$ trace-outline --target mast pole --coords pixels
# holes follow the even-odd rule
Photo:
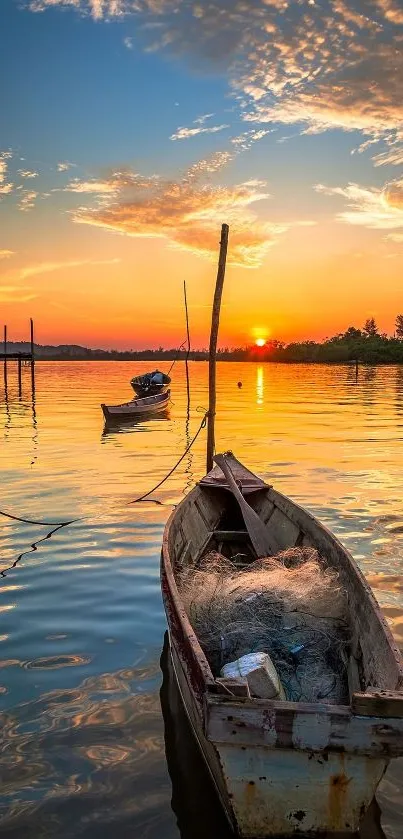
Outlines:
[[[229,227],[227,224],[222,224],[220,248],[216,284],[213,304],[209,351],[209,400],[207,434],[207,473],[213,468],[213,458],[215,443],[215,425],[216,403],[216,354],[222,293],[224,281],[228,243]]]

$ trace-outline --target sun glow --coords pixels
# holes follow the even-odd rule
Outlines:
[[[263,338],[257,338],[255,342],[256,346],[261,347],[262,347],[266,344],[266,340]]]

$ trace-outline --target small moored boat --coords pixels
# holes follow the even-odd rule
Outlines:
[[[156,413],[166,410],[170,397],[170,390],[162,393],[142,398],[134,399],[128,402],[114,406],[101,405],[105,420],[108,422],[121,422]]]
[[[347,598],[352,638],[346,669],[348,676],[349,702],[343,705],[257,699],[239,695],[223,679],[215,677],[192,626],[182,600],[179,579],[184,569],[196,569],[211,550],[224,549],[228,556],[239,551],[253,562],[254,550],[227,481],[218,465],[175,508],[164,531],[161,567],[162,592],[168,621],[172,660],[186,711],[231,823],[240,837],[264,837],[330,833],[355,833],[391,758],[403,754],[403,661],[371,590],[352,557],[335,536],[308,512],[264,482],[229,454],[225,457],[240,490],[265,527],[268,542],[272,545],[272,554],[297,545],[315,547],[329,568],[337,570]]]
[[[156,369],[155,371],[141,375],[133,377],[130,382],[133,389],[138,396],[148,396],[157,394],[163,392],[171,382],[171,378],[166,374]]]

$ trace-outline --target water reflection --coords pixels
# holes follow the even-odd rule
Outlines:
[[[157,414],[144,414],[138,417],[124,420],[108,420],[105,424],[102,433],[102,438],[117,434],[124,434],[136,432],[146,432],[153,431],[149,424],[155,422],[170,420],[170,412],[168,408],[164,411],[162,411]]]
[[[10,368],[6,395],[0,379],[0,470],[3,508],[34,520],[63,521],[86,515],[86,520],[47,537],[46,529],[0,519],[1,565],[6,576],[0,579],[0,693],[3,778],[10,784],[0,806],[0,836],[59,839],[103,839],[118,831],[120,839],[177,839],[178,832],[170,806],[171,786],[166,768],[158,693],[160,685],[158,663],[165,622],[159,583],[159,561],[163,527],[172,507],[205,471],[205,435],[203,431],[174,473],[146,503],[127,505],[164,479],[195,435],[202,417],[196,406],[206,406],[208,371],[205,363],[190,363],[192,405],[188,413],[184,364],[175,366],[172,387],[173,402],[169,419],[160,416],[102,434],[101,402],[119,404],[130,376],[146,370],[148,363],[131,370],[125,362],[37,362],[35,400],[18,399],[17,377]],[[401,424],[403,377],[401,367],[372,368],[373,381],[366,381],[361,366],[357,386],[351,387],[354,370],[341,365],[223,364],[218,365],[217,449],[232,449],[248,466],[318,515],[351,550],[373,586],[399,643],[403,645],[403,579],[402,540],[403,454]],[[167,753],[174,786],[173,801],[184,836],[191,838],[204,825],[203,839],[220,839],[228,829],[205,791],[206,813],[197,789],[190,789],[193,776],[202,790],[200,758],[181,723],[177,735],[162,699],[166,726]],[[384,829],[388,839],[400,839],[402,818],[403,761],[392,762],[379,793]],[[364,839],[379,839],[375,812]],[[35,432],[38,456],[33,469],[31,463]]]
[[[256,401],[258,405],[263,405],[264,387],[264,371],[262,366],[258,366],[256,370]]]

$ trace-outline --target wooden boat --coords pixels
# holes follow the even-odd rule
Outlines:
[[[132,419],[165,411],[168,405],[170,397],[170,390],[151,396],[135,399],[120,405],[113,406],[101,405],[106,422],[116,422],[129,421]]]
[[[233,828],[239,837],[265,837],[356,832],[391,758],[403,755],[403,660],[371,590],[349,552],[315,517],[246,469],[230,454],[225,459],[249,504],[264,525],[273,553],[297,545],[315,547],[330,567],[338,569],[348,600],[353,638],[348,664],[349,704],[344,706],[255,699],[237,695],[232,684],[215,679],[187,616],[177,585],[178,570],[190,565],[195,567],[207,552],[221,545],[253,554],[249,534],[223,472],[216,465],[173,511],[164,531],[161,565],[162,590],[168,622],[172,661],[184,705],[203,754]]]
[[[166,389],[171,382],[171,378],[167,375],[157,370],[150,373],[148,373],[131,378],[131,385],[136,394],[140,396],[149,396],[161,393],[166,390]],[[157,374],[158,374],[161,381],[157,382],[151,378]]]

